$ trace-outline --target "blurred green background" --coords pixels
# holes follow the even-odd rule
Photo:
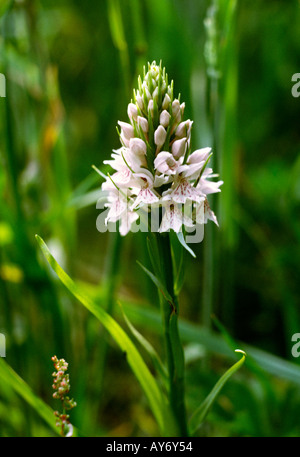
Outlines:
[[[298,413],[300,405],[300,370],[298,358],[292,357],[292,335],[300,331],[299,297],[300,221],[300,160],[299,99],[292,96],[292,75],[300,71],[300,1],[269,1],[127,0],[75,1],[0,0],[0,72],[6,76],[6,98],[0,98],[0,331],[6,338],[6,362],[31,386],[32,390],[54,409],[58,407],[52,397],[52,354],[68,360],[73,395],[79,405],[71,413],[72,422],[86,436],[144,436],[157,434],[157,428],[141,391],[124,358],[97,321],[70,296],[49,269],[40,253],[34,237],[36,233],[43,237],[54,255],[74,279],[79,282],[124,325],[116,300],[120,300],[135,326],[161,351],[161,333],[157,298],[152,285],[135,260],[148,263],[143,234],[131,234],[121,240],[116,234],[100,233],[96,230],[97,202],[102,178],[90,167],[100,167],[118,145],[117,120],[127,121],[127,106],[144,65],[155,60],[162,63],[186,107],[186,117],[194,121],[192,134],[193,148],[212,146],[214,150],[213,167],[224,181],[221,192],[211,201],[221,228],[207,224],[203,243],[193,246],[198,258],[186,257],[186,275],[180,297],[182,328],[187,364],[187,407],[192,412],[232,362],[233,349],[240,347],[248,352],[247,364],[226,384],[200,432],[200,436],[300,436]],[[0,436],[53,436],[53,432],[9,383],[2,382],[0,390]]]

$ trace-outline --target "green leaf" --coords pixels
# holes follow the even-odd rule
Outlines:
[[[150,235],[147,239],[147,246],[148,252],[151,262],[153,269],[159,273],[157,274],[161,277],[162,274],[161,269],[160,256],[156,238],[150,234]]]
[[[163,295],[166,300],[172,303],[173,303],[173,299],[169,293],[167,289],[163,283],[149,270],[139,262],[137,260],[137,262],[142,269],[143,269],[153,282],[159,290]]]
[[[118,50],[122,51],[127,48],[127,44],[124,32],[122,20],[122,16],[119,2],[117,0],[113,0],[108,3],[108,15],[110,28],[113,41],[115,46]]]
[[[209,394],[200,406],[194,413],[190,419],[189,424],[189,428],[191,436],[193,436],[201,425],[205,419],[214,401],[222,388],[229,378],[242,366],[244,362],[246,357],[246,353],[238,348],[235,352],[238,352],[242,354],[242,358],[237,362],[228,370],[226,372],[218,381],[213,388]]]
[[[132,370],[140,384],[149,402],[151,409],[161,431],[165,435],[172,435],[176,432],[174,423],[169,406],[166,399],[162,393],[155,379],[149,370],[140,354],[126,333],[112,317],[108,314],[98,305],[91,300],[85,293],[67,274],[60,266],[53,257],[44,241],[37,235],[35,236],[44,255],[51,267],[68,290],[99,320],[122,350],[126,354],[127,360]]]
[[[131,332],[137,340],[147,352],[151,359],[154,367],[161,376],[167,386],[167,373],[163,364],[159,356],[156,351],[146,338],[135,328],[126,315],[122,306],[121,303],[119,303],[122,314],[125,321]]]
[[[27,383],[10,367],[4,359],[0,357],[0,378],[1,384],[4,383],[8,384],[11,387],[34,409],[57,434],[59,434],[59,431],[55,424],[56,420],[54,415],[54,411],[35,394]]]

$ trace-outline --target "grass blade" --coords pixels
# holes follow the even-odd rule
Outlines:
[[[156,351],[150,343],[144,337],[133,325],[128,318],[120,302],[119,304],[122,314],[127,325],[131,332],[137,340],[146,351],[150,357],[152,361],[154,367],[161,376],[166,385],[167,383],[167,374],[164,366],[159,356]]]
[[[54,411],[36,395],[25,381],[10,367],[4,359],[0,357],[0,376],[1,384],[4,383],[8,384],[11,387],[34,409],[57,434],[59,434],[59,431],[55,424],[56,420],[54,415]]]
[[[150,278],[167,301],[173,303],[173,299],[169,293],[167,289],[163,283],[149,270],[139,262],[137,260],[137,262],[139,265],[145,272]]]
[[[189,424],[190,431],[191,435],[194,435],[205,419],[212,405],[220,391],[229,378],[242,366],[245,360],[246,356],[245,352],[238,349],[234,352],[239,352],[242,354],[242,358],[237,362],[229,369],[226,372],[218,381],[200,406],[195,412],[191,418]]]

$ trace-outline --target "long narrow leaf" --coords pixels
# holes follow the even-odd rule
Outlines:
[[[237,362],[220,378],[211,391],[200,406],[195,412],[190,419],[189,424],[190,434],[194,435],[203,422],[207,415],[212,405],[220,391],[229,378],[242,366],[244,362],[247,354],[243,351],[238,349],[234,352],[239,352],[242,354],[242,358]]]
[[[131,332],[137,340],[149,355],[152,361],[154,367],[161,376],[167,386],[167,373],[165,368],[159,356],[153,346],[145,338],[133,325],[128,318],[121,304],[119,303],[125,321],[127,325]]]
[[[67,274],[60,266],[53,257],[44,241],[37,235],[36,236],[38,243],[45,257],[54,271],[65,286],[102,324],[110,334],[122,351],[126,353],[127,360],[148,399],[153,414],[156,419],[162,433],[167,435],[169,434],[173,436],[176,432],[174,422],[168,405],[166,400],[158,386],[157,382],[150,372],[143,359],[133,343],[125,332],[114,319],[99,306],[92,301],[85,293]]]
[[[137,262],[140,266],[146,273],[150,278],[156,286],[164,296],[165,299],[171,302],[173,302],[173,298],[172,298],[164,284],[149,270],[139,262]]]

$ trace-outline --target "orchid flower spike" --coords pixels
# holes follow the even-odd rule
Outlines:
[[[125,235],[131,230],[131,226],[139,219],[142,209],[149,215],[152,208],[162,207],[157,232],[173,230],[178,233],[185,227],[191,228],[197,224],[205,224],[209,218],[218,225],[218,220],[208,204],[207,194],[219,192],[223,181],[210,181],[216,176],[208,166],[212,150],[208,147],[191,152],[191,134],[193,121],[184,118],[185,103],[180,102],[173,94],[173,80],[170,84],[165,69],[154,62],[148,65],[148,72],[144,67],[144,78],[138,77],[138,88],[133,91],[133,97],[127,108],[128,118],[127,122],[119,121],[121,148],[112,152],[111,159],[104,161],[114,169],[102,185],[102,189],[109,193],[106,205],[107,209],[106,223],[120,221],[120,234]],[[189,216],[183,214],[182,206],[188,203],[194,209]]]

